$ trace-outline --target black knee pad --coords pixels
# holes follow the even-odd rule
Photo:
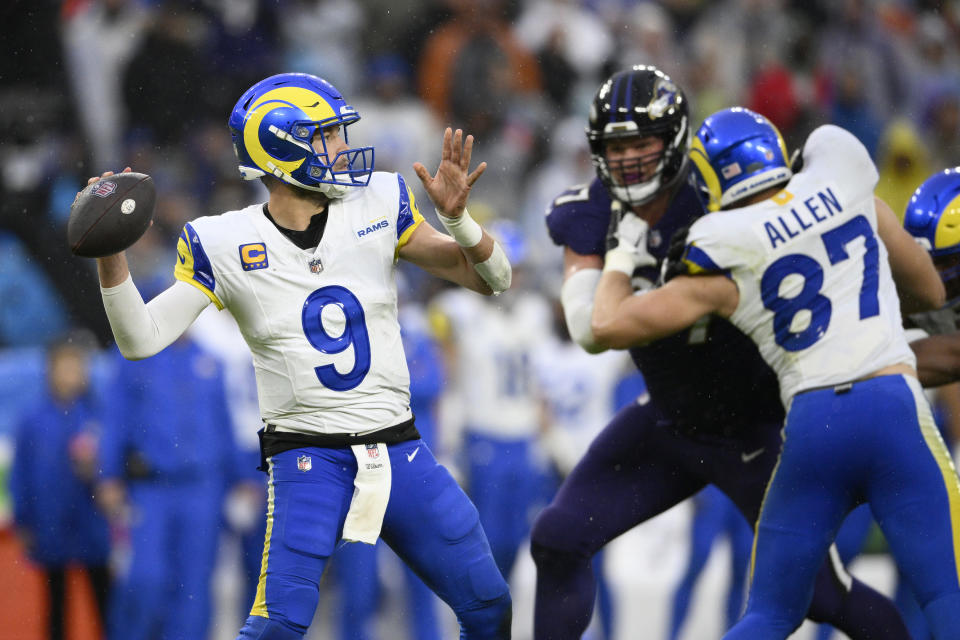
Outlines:
[[[538,552],[542,555],[551,552],[564,555],[574,555],[582,557],[589,557],[593,554],[587,549],[588,543],[583,538],[583,527],[578,516],[554,505],[550,505],[543,510],[536,519],[531,530],[531,549],[536,560]]]

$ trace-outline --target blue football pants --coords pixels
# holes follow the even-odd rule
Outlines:
[[[461,640],[501,639],[510,637],[511,601],[507,584],[497,569],[476,509],[446,469],[437,463],[430,449],[420,439],[388,446],[392,472],[392,487],[380,537],[454,611],[461,626]],[[252,612],[238,638],[245,640],[292,640],[301,638],[309,626],[318,602],[318,585],[326,564],[341,538],[343,525],[353,493],[357,463],[351,450],[308,447],[284,452],[270,457],[267,527],[260,581]],[[309,458],[309,464],[297,465],[300,457]]]
[[[751,588],[746,614],[724,638],[758,640],[786,638],[801,622],[812,595],[814,577],[844,517],[857,505],[866,501],[887,540],[896,561],[924,611],[935,639],[957,638],[960,627],[960,482],[918,382],[910,376],[883,376],[856,383],[850,388],[825,389],[799,394],[793,400],[786,422],[784,448],[765,495],[755,541]]]

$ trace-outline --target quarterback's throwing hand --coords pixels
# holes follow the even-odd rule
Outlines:
[[[450,218],[455,218],[461,215],[465,207],[471,187],[485,170],[487,166],[485,162],[480,163],[471,173],[469,169],[474,138],[469,134],[464,142],[462,130],[458,129],[454,132],[448,127],[444,132],[441,162],[435,175],[431,177],[425,166],[418,162],[414,163],[413,168],[439,213]]]

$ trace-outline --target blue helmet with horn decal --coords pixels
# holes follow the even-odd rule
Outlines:
[[[330,157],[322,130],[340,126],[343,137],[347,142],[346,127],[359,120],[360,116],[330,83],[313,75],[298,73],[285,73],[266,78],[253,86],[243,94],[233,109],[228,122],[241,174],[247,180],[271,175],[292,186],[323,193],[332,198],[342,197],[348,188],[367,185],[373,170],[374,152],[372,147],[345,149]]]

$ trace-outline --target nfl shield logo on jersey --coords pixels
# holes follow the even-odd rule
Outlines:
[[[312,468],[312,460],[310,456],[302,455],[297,458],[297,466],[299,471],[304,472],[310,471]]]
[[[321,273],[323,270],[323,266],[321,260],[319,258],[309,261],[309,268],[312,273],[317,274]]]
[[[377,444],[366,444],[365,446],[369,457],[372,458],[378,458],[380,454],[379,449]]]

